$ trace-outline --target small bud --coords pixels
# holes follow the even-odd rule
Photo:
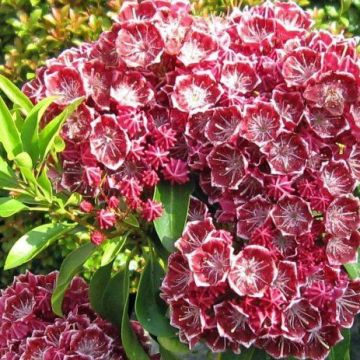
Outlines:
[[[93,205],[88,201],[85,200],[80,203],[80,207],[81,211],[86,212],[84,213],[88,213],[92,212],[94,207],[93,206]]]
[[[108,201],[108,205],[110,209],[117,209],[119,205],[120,202],[118,198],[114,196],[111,196],[109,200]]]
[[[96,245],[100,245],[102,243],[106,240],[106,236],[100,231],[96,230],[91,233],[91,242]]]
[[[114,213],[109,209],[103,209],[99,211],[98,214],[97,218],[101,229],[108,229],[114,226],[116,222],[116,217]]]

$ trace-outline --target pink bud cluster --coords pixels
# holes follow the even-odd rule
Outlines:
[[[51,360],[126,360],[127,358],[119,340],[119,335],[116,328],[96,315],[89,305],[88,300],[88,286],[85,281],[78,277],[73,280],[66,294],[63,305],[64,317],[58,319],[51,309],[51,297],[55,284],[57,276],[55,272],[45,276],[41,275],[37,276],[28,272],[14,279],[13,284],[1,292],[0,301],[0,360],[30,360],[34,359]],[[149,340],[138,323],[133,323],[133,328],[147,352],[151,350]],[[157,355],[152,355],[152,359],[158,359]]]

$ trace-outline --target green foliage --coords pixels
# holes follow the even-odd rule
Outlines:
[[[96,249],[95,245],[91,243],[86,243],[69,254],[62,263],[56,285],[51,299],[53,312],[59,316],[62,316],[62,304],[65,293],[72,280],[74,276],[80,272],[82,266],[85,262],[93,253]]]
[[[89,295],[91,307],[100,315],[103,317],[105,317],[106,306],[104,306],[104,300],[103,302],[104,294],[104,288],[109,281],[111,277],[113,262],[101,267],[96,271],[91,280],[89,290]]]
[[[135,309],[138,320],[148,332],[156,336],[173,336],[176,331],[169,323],[169,319],[166,315],[167,307],[161,300],[159,297],[159,290],[161,285],[162,279],[165,275],[164,271],[157,260],[150,256],[144,269],[143,270],[136,297]]]
[[[13,246],[7,256],[4,266],[5,270],[17,267],[31,260],[57,239],[65,234],[75,227],[75,224],[50,223],[48,224],[41,225],[32,229],[18,240]]]
[[[328,360],[350,360],[349,348],[350,348],[351,337],[350,330],[345,328],[342,332],[344,339],[334,347],[331,349],[330,354],[328,358]]]
[[[162,182],[155,188],[154,200],[161,202],[163,204],[164,210],[162,216],[154,221],[156,231],[164,247],[170,252],[174,251],[174,243],[182,234],[186,220],[189,206],[190,196],[193,190],[193,185],[191,182],[185,185],[176,185],[172,186],[171,184]]]
[[[139,342],[131,326],[129,315],[129,263],[130,257],[129,257],[124,271],[124,275],[122,283],[123,287],[123,300],[125,303],[123,310],[122,320],[121,325],[121,340],[126,354],[129,359],[138,360],[150,360],[149,356],[145,353],[143,346]]]
[[[22,84],[25,80],[34,76],[35,70],[41,66],[47,59],[58,55],[60,51],[78,45],[82,42],[96,40],[100,33],[111,26],[111,19],[119,10],[122,0],[91,0],[87,1],[73,0],[0,0],[0,27],[1,31],[0,42],[0,71],[18,84]]]

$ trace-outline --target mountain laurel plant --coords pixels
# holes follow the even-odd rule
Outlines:
[[[296,358],[349,360],[349,330],[360,307],[360,284],[358,259],[360,215],[356,187],[360,179],[359,106],[360,72],[355,40],[312,29],[309,15],[293,3],[266,3],[257,7],[233,10],[228,16],[204,18],[191,15],[188,1],[126,1],[111,31],[102,34],[97,41],[67,50],[38,70],[36,78],[19,90],[5,78],[0,78],[0,87],[14,105],[11,110],[0,100],[1,141],[8,158],[0,160],[0,185],[9,195],[0,199],[0,216],[8,217],[21,212],[46,212],[52,220],[31,230],[17,241],[8,254],[5,265],[6,270],[22,265],[62,238],[75,234],[83,239],[82,245],[64,259],[51,298],[52,311],[58,316],[63,316],[65,294],[74,277],[88,259],[102,252],[101,266],[91,279],[89,291],[92,308],[119,329],[124,350],[130,360],[150,359],[129,322],[133,315],[157,342],[163,359],[184,359],[195,351],[217,359]],[[134,257],[143,257],[141,276],[130,279],[129,273]],[[120,253],[126,260],[119,271],[114,271],[113,262]]]

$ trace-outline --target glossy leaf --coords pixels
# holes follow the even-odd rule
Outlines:
[[[33,188],[36,188],[38,184],[34,174],[33,167],[33,163],[31,158],[29,154],[25,152],[20,152],[14,159],[14,161],[17,166],[20,170],[23,176],[29,184],[31,184]]]
[[[55,289],[52,296],[51,301],[53,311],[56,315],[61,316],[63,315],[62,310],[62,304],[65,293],[73,278],[81,269],[83,265],[86,261],[96,250],[96,246],[91,243],[86,243],[73,251],[66,257],[61,266]]]
[[[19,132],[16,126],[9,110],[2,98],[0,96],[0,141],[3,145],[9,159],[11,160],[18,154],[22,151],[22,146]]]
[[[39,226],[31,230],[20,238],[12,247],[6,259],[5,265],[5,269],[11,269],[19,266],[29,261],[35,257],[56,240],[71,230],[75,228],[76,224],[49,223]]]
[[[29,113],[32,109],[33,105],[29,98],[18,88],[8,79],[2,75],[0,75],[0,88],[5,94],[12,102],[20,107],[22,111],[25,115]]]
[[[0,188],[9,187],[9,188],[16,187],[17,185],[16,175],[15,173],[4,159],[0,157]]]
[[[128,296],[128,287],[126,291],[125,283],[129,281],[126,277],[128,277],[128,273],[123,269],[118,272],[109,280],[107,284],[104,284],[105,289],[103,297],[103,302],[105,305],[103,308],[103,317],[109,321],[120,330],[121,326],[126,299]]]
[[[129,271],[128,269],[130,256],[126,265],[124,278],[123,285],[123,294],[125,294],[125,304],[123,312],[121,327],[121,338],[123,347],[127,356],[131,360],[151,360],[140,343],[138,339],[131,326],[128,312],[129,302],[129,295],[128,297],[129,289]]]
[[[180,358],[188,354],[190,354],[190,351],[188,347],[184,344],[180,342],[177,336],[173,336],[175,337],[157,337],[157,339],[162,348],[163,348],[175,355],[180,357]]]
[[[114,260],[117,254],[121,251],[125,244],[127,239],[127,234],[123,235],[125,236],[122,236],[107,240],[105,244],[103,246],[104,252],[101,261],[101,266],[104,266],[108,264]]]
[[[37,180],[38,184],[40,187],[46,199],[51,203],[53,194],[53,191],[52,184],[49,178],[48,177],[47,172],[48,170],[46,166],[45,166]]]
[[[21,137],[23,145],[23,149],[30,154],[33,161],[36,162],[38,158],[39,154],[39,127],[40,121],[42,117],[47,109],[54,101],[55,97],[50,97],[42,100],[38,103],[34,107],[24,121],[21,132]]]
[[[154,199],[162,203],[164,208],[164,211],[161,217],[154,221],[154,225],[157,233],[163,245],[169,252],[173,252],[175,250],[174,245],[175,241],[181,236],[186,222],[189,206],[190,196],[193,190],[193,184],[191,183],[184,185],[172,185],[169,183],[162,182],[155,189]]]
[[[149,333],[156,336],[173,336],[176,331],[169,323],[170,319],[166,316],[167,306],[162,301],[159,296],[159,289],[165,274],[159,263],[151,258],[150,257],[144,269],[141,277],[136,299],[135,309],[138,320]]]
[[[91,307],[101,316],[104,317],[104,308],[109,305],[103,303],[104,296],[106,284],[108,283],[111,277],[111,273],[113,264],[112,262],[107,265],[99,268],[92,277],[89,288],[89,295]]]
[[[21,202],[17,200],[10,197],[2,197],[4,198],[0,198],[0,217],[9,217],[21,211],[26,210],[29,208]]]
[[[328,359],[329,360],[347,360],[349,357],[349,352],[351,340],[351,336],[350,329],[344,329],[342,332],[344,339],[331,349]]]
[[[54,144],[55,139],[58,135],[60,131],[62,126],[69,117],[77,108],[83,101],[83,98],[79,98],[69,105],[57,116],[46,125],[44,129],[40,132],[39,137],[39,152],[40,162],[42,162],[46,157]]]

